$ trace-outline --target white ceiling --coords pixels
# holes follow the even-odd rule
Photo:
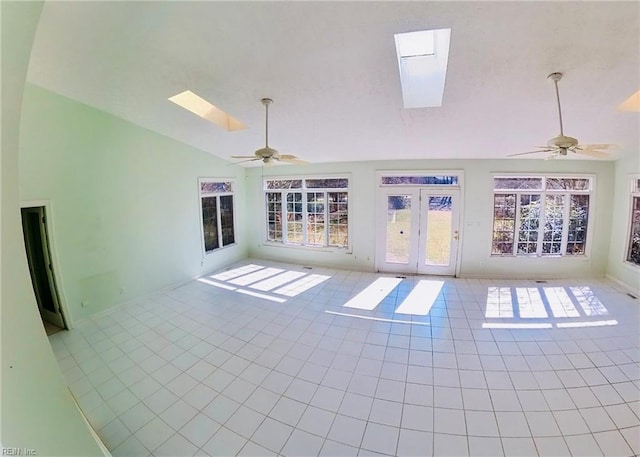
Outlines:
[[[565,133],[584,143],[615,143],[621,146],[617,156],[640,151],[638,113],[618,111],[615,107],[640,88],[640,5],[636,2],[507,2],[45,2],[36,36],[27,81],[224,158],[249,154],[264,144],[264,109],[259,99],[271,96],[269,144],[284,154],[294,154],[313,162],[438,158],[503,158],[509,154],[531,150],[559,133],[553,83],[545,77],[556,70],[565,74],[560,86]],[[452,28],[449,64],[442,108],[403,109],[394,41],[394,33],[437,28]],[[166,99],[188,88],[248,125],[248,130],[228,133],[170,102]]]

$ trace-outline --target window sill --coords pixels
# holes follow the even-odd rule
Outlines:
[[[590,259],[589,255],[585,254],[583,255],[571,255],[573,256],[565,255],[490,255],[488,259],[559,259],[576,260],[585,261]]]
[[[350,248],[344,248],[328,246],[315,246],[292,244],[282,243],[278,242],[264,241],[262,246],[269,247],[274,247],[290,249],[297,250],[304,250],[316,252],[338,253],[342,252],[347,254],[351,254]]]

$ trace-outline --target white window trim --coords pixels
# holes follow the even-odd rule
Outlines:
[[[329,173],[327,174],[302,174],[277,176],[273,175],[266,175],[262,176],[262,227],[263,245],[273,247],[308,250],[318,252],[340,252],[350,254],[352,253],[353,240],[352,233],[352,190],[352,177],[351,173]],[[348,222],[347,233],[348,241],[347,246],[343,247],[333,246],[317,246],[305,244],[307,242],[306,223],[306,192],[346,192],[348,201],[347,214]],[[268,233],[267,208],[266,194],[270,192],[280,192],[282,195],[282,216],[284,221],[286,217],[286,196],[288,192],[298,192],[302,193],[303,216],[303,244],[286,242],[287,232],[283,226],[282,241],[267,240]],[[348,188],[305,188],[305,179],[348,179]],[[302,187],[289,189],[267,189],[267,182],[271,180],[302,180]],[[325,223],[325,230],[328,234],[328,223]],[[328,240],[328,236],[324,239]]]
[[[200,235],[200,240],[203,259],[208,256],[219,251],[233,246],[237,244],[237,225],[236,198],[235,194],[236,184],[236,178],[199,177],[197,190],[198,194],[199,221]],[[222,246],[222,235],[221,218],[219,202],[219,197],[217,200],[217,214],[216,212],[219,242],[220,246],[210,251],[206,251],[204,236],[204,228],[202,219],[203,213],[202,201],[203,197],[209,197],[214,196],[218,197],[232,195],[233,213],[233,226],[234,242],[227,245]],[[207,183],[210,182],[231,182],[231,192],[221,192],[201,193],[201,187],[202,183]]]
[[[561,254],[542,254],[538,252],[534,254],[492,254],[494,214],[491,215],[488,252],[487,257],[492,260],[501,259],[557,259],[557,261],[590,261],[593,242],[594,217],[596,205],[597,178],[595,174],[542,173],[516,173],[492,172],[490,182],[492,197],[497,194],[557,194],[585,194],[590,196],[587,220],[586,246],[584,255],[566,255],[566,241],[568,237],[567,231],[563,229],[563,249]],[[494,178],[543,178],[543,189],[520,189],[516,190],[506,189],[494,190]],[[591,187],[589,191],[583,190],[547,189],[544,178],[590,179]],[[516,202],[516,217],[514,233],[514,246],[517,245],[517,236],[519,232],[520,221],[519,214],[519,198]],[[567,214],[569,205],[565,205],[564,221],[568,221]],[[540,211],[543,215],[545,200],[541,199]],[[541,251],[541,242],[537,250]],[[495,206],[492,205],[492,212]]]
[[[636,181],[640,179],[640,173],[628,174],[628,187],[629,195],[627,209],[627,220],[623,256],[623,265],[635,270],[640,269],[640,265],[631,262],[627,259],[631,241],[632,211],[634,198],[640,198],[640,188],[636,188]]]

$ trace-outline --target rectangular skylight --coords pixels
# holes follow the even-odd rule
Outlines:
[[[209,121],[230,132],[238,130],[246,129],[245,125],[225,112],[189,90],[188,90],[168,98],[169,100],[199,116]]]
[[[440,107],[442,103],[448,60],[451,29],[438,29],[394,34],[403,96],[404,108]]]

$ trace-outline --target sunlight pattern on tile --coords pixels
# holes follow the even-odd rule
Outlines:
[[[420,280],[394,313],[401,314],[427,315],[435,302],[441,291],[445,281],[424,280]]]
[[[269,295],[251,291],[249,290],[238,289],[237,292],[240,293],[251,296],[264,299],[275,302],[282,303],[286,302],[286,299],[275,297]]]
[[[514,314],[511,292],[511,287],[489,287],[487,293],[485,318],[513,318]]]
[[[579,317],[580,313],[574,305],[571,299],[563,287],[543,287],[543,291],[548,301],[552,313],[554,317]]]
[[[251,288],[264,291],[268,291],[285,284],[294,280],[302,277],[306,275],[306,273],[294,271],[287,271],[283,273],[264,280],[251,285],[250,286]]]
[[[209,280],[205,278],[199,278],[198,281],[209,285],[221,288],[228,290],[235,290],[236,288],[232,286],[229,286],[225,284],[214,281]]]
[[[587,316],[597,316],[608,315],[608,312],[606,308],[593,292],[589,286],[581,286],[579,287],[570,287],[570,289]]]
[[[275,290],[274,293],[275,293],[291,297],[293,297],[312,288],[313,287],[331,278],[330,276],[317,274],[311,274],[283,287]]]
[[[499,323],[494,322],[490,323],[483,323],[481,328],[488,329],[544,329],[553,327],[551,323],[527,323],[509,322]]]
[[[265,268],[260,270],[228,281],[230,283],[244,286],[264,279],[278,274],[283,272],[284,270],[277,268]]]
[[[403,279],[397,278],[381,277],[377,279],[359,293],[344,304],[343,307],[360,309],[365,310],[374,310],[379,304]]]
[[[249,264],[244,266],[233,269],[226,271],[210,276],[213,279],[224,281],[241,276],[264,268],[264,266],[257,265],[253,264]]]
[[[521,318],[545,318],[549,316],[545,308],[538,288],[532,287],[531,288],[517,287],[516,290],[516,295],[518,302],[519,313]]]
[[[558,328],[573,328],[590,327],[611,326],[618,325],[618,320],[605,320],[603,321],[590,321],[576,322],[558,323],[556,324]]]
[[[365,316],[354,314],[347,313],[343,313],[332,311],[327,310],[325,313],[333,315],[369,320],[380,322],[407,324],[423,326],[430,326],[430,323],[426,322],[420,322],[414,321],[393,319],[376,317],[372,316]]]

